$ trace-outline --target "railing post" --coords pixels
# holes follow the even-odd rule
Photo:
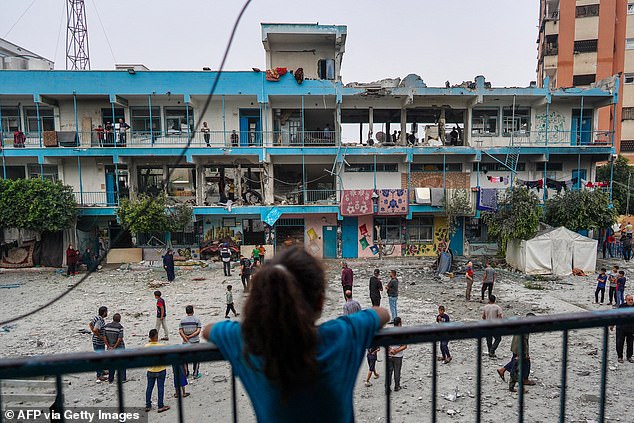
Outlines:
[[[482,338],[477,338],[477,360],[476,383],[476,423],[480,423],[481,419],[481,399],[482,377]]]
[[[604,423],[605,419],[606,385],[607,387],[607,371],[608,349],[608,328],[606,325],[603,329],[603,337],[602,341],[603,347],[602,351],[601,372],[601,377],[600,394],[599,396],[601,400],[599,404],[599,416],[598,423]]]
[[[528,375],[524,375],[525,356],[524,341],[526,335],[522,334],[519,337],[519,344],[517,361],[518,369],[518,395],[519,399],[518,410],[518,423],[524,423],[524,378],[528,378]]]
[[[391,422],[391,380],[389,360],[389,347],[385,345],[385,383],[386,405],[386,422],[389,423]]]
[[[566,396],[567,372],[568,346],[568,330],[564,330],[562,340],[562,370],[560,388],[560,414],[559,423],[565,423]]]

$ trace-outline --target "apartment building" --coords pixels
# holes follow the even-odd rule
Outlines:
[[[607,107],[599,112],[598,128],[615,132],[615,148],[630,159],[634,158],[634,2],[622,0],[540,0],[537,78],[541,83],[548,75],[552,87],[586,87],[595,85],[600,81],[615,75],[621,75],[619,93],[619,101],[614,109]]]
[[[186,234],[172,234],[171,242],[196,256],[209,242],[229,240],[244,246],[266,244],[271,252],[301,244],[320,258],[374,257],[380,253],[388,255],[434,255],[446,242],[456,255],[495,252],[479,213],[495,209],[495,194],[518,183],[534,190],[544,200],[563,189],[580,189],[595,181],[596,162],[609,160],[614,152],[612,131],[600,127],[602,109],[616,107],[618,80],[585,89],[556,88],[547,82],[522,88],[494,87],[482,76],[452,87],[428,87],[419,75],[366,83],[344,84],[340,74],[347,33],[346,26],[300,24],[262,24],[262,37],[268,71],[255,70],[223,72],[212,99],[208,99],[216,71],[150,71],[137,66],[108,71],[0,70],[0,117],[3,141],[1,174],[5,178],[51,178],[74,187],[80,212],[77,228],[82,248],[98,236],[106,247],[122,229],[115,219],[119,199],[164,191],[172,203],[185,202],[193,207],[194,221]],[[443,201],[460,193],[468,197],[473,211],[452,230],[448,228]],[[114,247],[152,245],[151,236],[139,234]]]

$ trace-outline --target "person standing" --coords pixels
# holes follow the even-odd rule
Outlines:
[[[156,325],[155,329],[157,330],[157,334],[162,325],[164,332],[164,337],[160,339],[165,341],[169,340],[168,330],[166,323],[166,305],[165,301],[162,297],[161,291],[157,290],[154,293],[155,298],[157,301],[156,308],[157,306],[156,314],[157,312]]]
[[[623,256],[625,261],[629,261],[632,257],[632,235],[630,234],[626,234],[626,236],[622,239],[623,251]]]
[[[124,329],[120,322],[121,320],[121,315],[116,312],[113,316],[112,322],[105,325],[104,330],[106,345],[108,350],[125,349],[124,336]],[[109,369],[108,380],[111,385],[114,381],[114,377],[116,369],[113,368]],[[120,370],[123,382],[127,382],[126,369],[124,368]]]
[[[187,305],[185,309],[187,316],[181,319],[179,329],[179,334],[183,340],[183,344],[199,344],[200,340],[199,336],[202,329],[201,321],[198,317],[194,315],[194,309],[193,305]],[[198,379],[203,376],[199,371],[199,362],[192,363],[192,374],[194,378]],[[189,369],[187,363],[184,366],[184,373],[185,377],[189,376]]]
[[[369,293],[372,305],[373,306],[380,306],[381,298],[381,291],[383,291],[383,286],[381,281],[379,277],[380,271],[379,269],[375,269],[373,275],[370,279],[369,284]]]
[[[596,277],[597,282],[597,286],[595,292],[595,304],[599,304],[599,298],[598,296],[600,292],[601,294],[601,304],[605,303],[604,302],[605,287],[608,278],[606,274],[606,270],[605,268],[601,268],[601,270],[600,274]]]
[[[612,267],[612,270],[608,273],[609,291],[609,301],[608,305],[612,305],[614,299],[614,305],[618,304],[617,303],[616,284],[616,279],[618,278],[618,274],[619,266],[616,265]]]
[[[394,391],[396,392],[401,391],[400,380],[404,351],[409,346],[405,345],[399,345],[397,346],[392,346],[388,347],[388,372],[386,378],[386,392],[391,390],[391,386],[392,376],[394,379]],[[395,327],[402,327],[402,321],[400,317],[394,317],[393,323]]]
[[[166,272],[168,282],[171,282],[175,280],[175,267],[173,253],[172,249],[168,249],[165,255],[162,257],[163,261],[163,267]]]
[[[244,292],[248,292],[251,272],[252,263],[248,258],[243,255],[240,255],[240,271],[241,281],[243,286]]]
[[[352,291],[353,287],[353,272],[351,268],[349,268],[347,262],[343,261],[342,264],[341,282],[345,300],[345,291]]]
[[[158,392],[157,396],[158,404],[158,413],[161,413],[170,409],[169,406],[164,405],[164,388],[166,376],[166,371],[167,367],[164,365],[159,365],[158,366],[148,367],[147,372],[146,403],[145,411],[150,412],[152,405],[152,396],[155,384],[157,386]],[[161,345],[158,341],[158,331],[152,328],[149,332],[149,338],[150,342],[145,345],[145,347],[160,347]]]
[[[123,120],[125,119],[120,118],[119,121],[119,142],[121,146],[125,147],[126,145],[127,132],[130,128],[130,126]]]
[[[266,249],[263,245],[259,245],[258,247],[259,255],[259,259],[261,264],[264,264],[265,261]]]
[[[252,251],[252,255],[253,263],[255,266],[258,261],[259,263],[260,257],[260,251],[257,245],[256,245]]]
[[[105,344],[106,340],[105,335],[105,318],[107,317],[108,311],[107,307],[101,306],[98,310],[98,314],[91,321],[88,326],[92,333],[92,340],[93,350],[97,352],[105,350]],[[97,383],[107,380],[103,370],[96,370]]]
[[[370,379],[373,373],[375,379],[379,379],[379,374],[376,370],[376,364],[378,357],[378,352],[380,351],[380,347],[375,346],[371,346],[371,347],[367,349],[367,353],[366,357],[368,364],[368,371],[367,376],[365,382],[366,387],[372,386]]]
[[[531,365],[529,349],[529,334],[525,334],[523,335],[514,335],[511,344],[511,350],[513,354],[513,357],[510,363],[512,365],[510,372],[509,391],[516,392],[515,385],[518,381],[519,377],[520,355],[519,349],[523,336],[523,361],[522,370],[523,384],[527,386],[535,385],[534,381],[529,379]],[[527,313],[527,317],[535,316],[535,313]]]
[[[386,292],[387,292],[391,317],[392,318],[390,323],[393,323],[395,318],[398,316],[397,312],[397,308],[398,292],[399,282],[396,276],[396,270],[390,270],[390,280],[386,286]]]
[[[616,346],[618,361],[620,363],[624,363],[623,354],[624,346],[627,340],[626,357],[628,362],[634,363],[633,355],[634,355],[634,324],[628,324],[626,325],[618,325],[616,328]],[[631,294],[625,295],[625,302],[617,307],[620,309],[626,309],[634,307],[634,298]],[[615,329],[611,325],[610,330]]]
[[[72,276],[77,274],[77,266],[79,254],[79,251],[75,249],[70,243],[66,251],[66,259],[68,268],[67,269],[67,276]]]
[[[207,121],[203,122],[203,126],[201,127],[201,131],[203,134],[204,140],[207,147],[210,147],[210,129],[208,126]]]
[[[97,268],[97,263],[96,258],[94,254],[91,249],[92,248],[87,248],[82,256],[82,260],[83,264],[85,264],[87,268],[87,271],[92,272],[94,272]]]
[[[495,280],[496,274],[495,276],[495,271],[492,267],[490,262],[487,262],[485,270],[482,285],[481,295],[481,299],[480,303],[484,301],[484,295],[487,289],[489,298],[492,294],[493,287]]]
[[[442,361],[444,364],[448,364],[453,359],[448,348],[448,340],[440,340],[440,348],[442,356],[437,358],[438,361]],[[444,323],[449,323],[450,319],[449,315],[445,313],[445,307],[441,305],[438,309],[438,314],[436,318],[436,322],[441,324]]]
[[[229,313],[231,310],[234,314],[234,318],[235,317],[239,316],[239,313],[237,313],[235,308],[234,305],[232,293],[232,285],[228,285],[226,289],[226,304],[225,319],[229,319]]]
[[[361,310],[362,308],[358,301],[352,298],[352,291],[347,290],[344,294],[346,300],[343,306],[343,315],[349,315],[357,312]]]
[[[229,277],[231,276],[231,251],[227,243],[223,243],[223,244],[220,250],[220,256],[223,266],[223,268],[224,276]]]
[[[623,270],[619,270],[618,272],[618,276],[616,280],[616,287],[617,303],[617,307],[624,303],[624,292],[626,284],[626,279],[625,274]]]
[[[467,264],[466,273],[465,271],[466,286],[465,297],[467,301],[471,301],[471,293],[472,289],[474,272],[473,269],[473,265],[471,261],[470,260]]]
[[[483,310],[482,319],[492,321],[490,320],[502,319],[503,315],[502,308],[495,303],[496,299],[495,295],[491,295],[489,298],[489,303],[484,306]],[[493,336],[487,336],[486,339],[489,357],[493,358],[497,357],[495,353],[501,341],[501,335],[495,335]]]

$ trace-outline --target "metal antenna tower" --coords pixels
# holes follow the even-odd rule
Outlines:
[[[66,70],[90,70],[90,61],[88,43],[88,34],[84,0],[67,0],[67,22],[66,45]]]

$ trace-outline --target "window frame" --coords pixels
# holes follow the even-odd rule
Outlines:
[[[55,126],[54,107],[40,106],[39,111],[41,123],[41,131],[55,131]],[[23,108],[25,119],[25,133],[38,133],[37,116],[37,106],[29,106]],[[30,128],[33,123],[34,127]]]
[[[31,164],[27,164],[27,172],[29,179],[40,179],[43,174],[43,178],[50,181],[55,182],[59,181],[59,170],[57,165],[43,164],[42,165],[30,163]],[[41,169],[44,173],[40,173]]]
[[[22,129],[21,111],[19,106],[0,106],[0,112],[1,116],[0,125],[0,132],[11,133]],[[11,123],[17,123],[17,127],[9,125]],[[13,114],[6,111],[9,110],[18,114]]]
[[[345,173],[371,173],[375,172],[375,164],[371,163],[351,163],[345,165]],[[398,163],[376,163],[376,173],[394,173],[398,172]]]
[[[398,245],[402,244],[402,226],[401,217],[375,217],[373,221],[373,240],[375,244],[378,240],[377,235],[376,226],[380,224],[380,229],[381,243],[385,245]],[[398,240],[394,235],[398,232]]]
[[[162,131],[161,120],[161,113],[160,106],[152,106],[152,115],[151,117],[153,129],[147,129],[150,122],[150,108],[145,106],[135,106],[130,108],[130,119],[131,133],[134,135],[146,136],[152,132],[159,135]],[[141,120],[143,124],[141,129],[136,128],[136,122]],[[136,114],[145,111],[145,114]]]
[[[434,221],[433,216],[414,216],[409,220],[407,221],[406,234],[406,243],[429,243],[433,242],[434,236]],[[425,232],[429,231],[428,236],[423,238],[421,235],[423,228]],[[417,233],[413,240],[411,231],[415,230]]]
[[[494,137],[499,136],[500,124],[500,107],[484,107],[480,108],[472,108],[471,131],[471,135],[476,136],[489,136]],[[495,122],[495,132],[486,129],[491,122]],[[482,130],[486,132],[481,132],[475,129],[476,124],[482,124]],[[480,119],[480,116],[476,116],[476,113],[482,113],[483,115],[481,121],[476,121],[476,119]],[[495,111],[495,116],[486,114],[481,112],[492,112]]]
[[[531,107],[515,107],[515,115],[513,115],[513,106],[502,106],[502,136],[506,137],[530,134],[531,122]],[[507,124],[511,125],[511,131],[507,131]],[[519,122],[518,129],[515,129],[515,124]],[[522,129],[522,125],[526,125],[526,129]],[[519,111],[525,114],[518,114]]]
[[[442,163],[411,163],[410,168],[410,172],[419,172],[423,173],[432,172],[443,172],[443,167]],[[445,163],[445,172],[463,172],[462,163]],[[438,167],[435,170],[434,167]]]
[[[189,133],[193,133],[194,129],[194,110],[192,106],[188,105],[189,113],[189,122],[187,122],[187,112],[184,107],[163,107],[163,114],[165,121],[165,133],[168,135],[182,135],[188,133],[187,129],[183,130],[183,124],[187,128],[189,128]],[[174,129],[173,125],[168,123],[175,120],[179,121],[178,122],[179,129]]]

